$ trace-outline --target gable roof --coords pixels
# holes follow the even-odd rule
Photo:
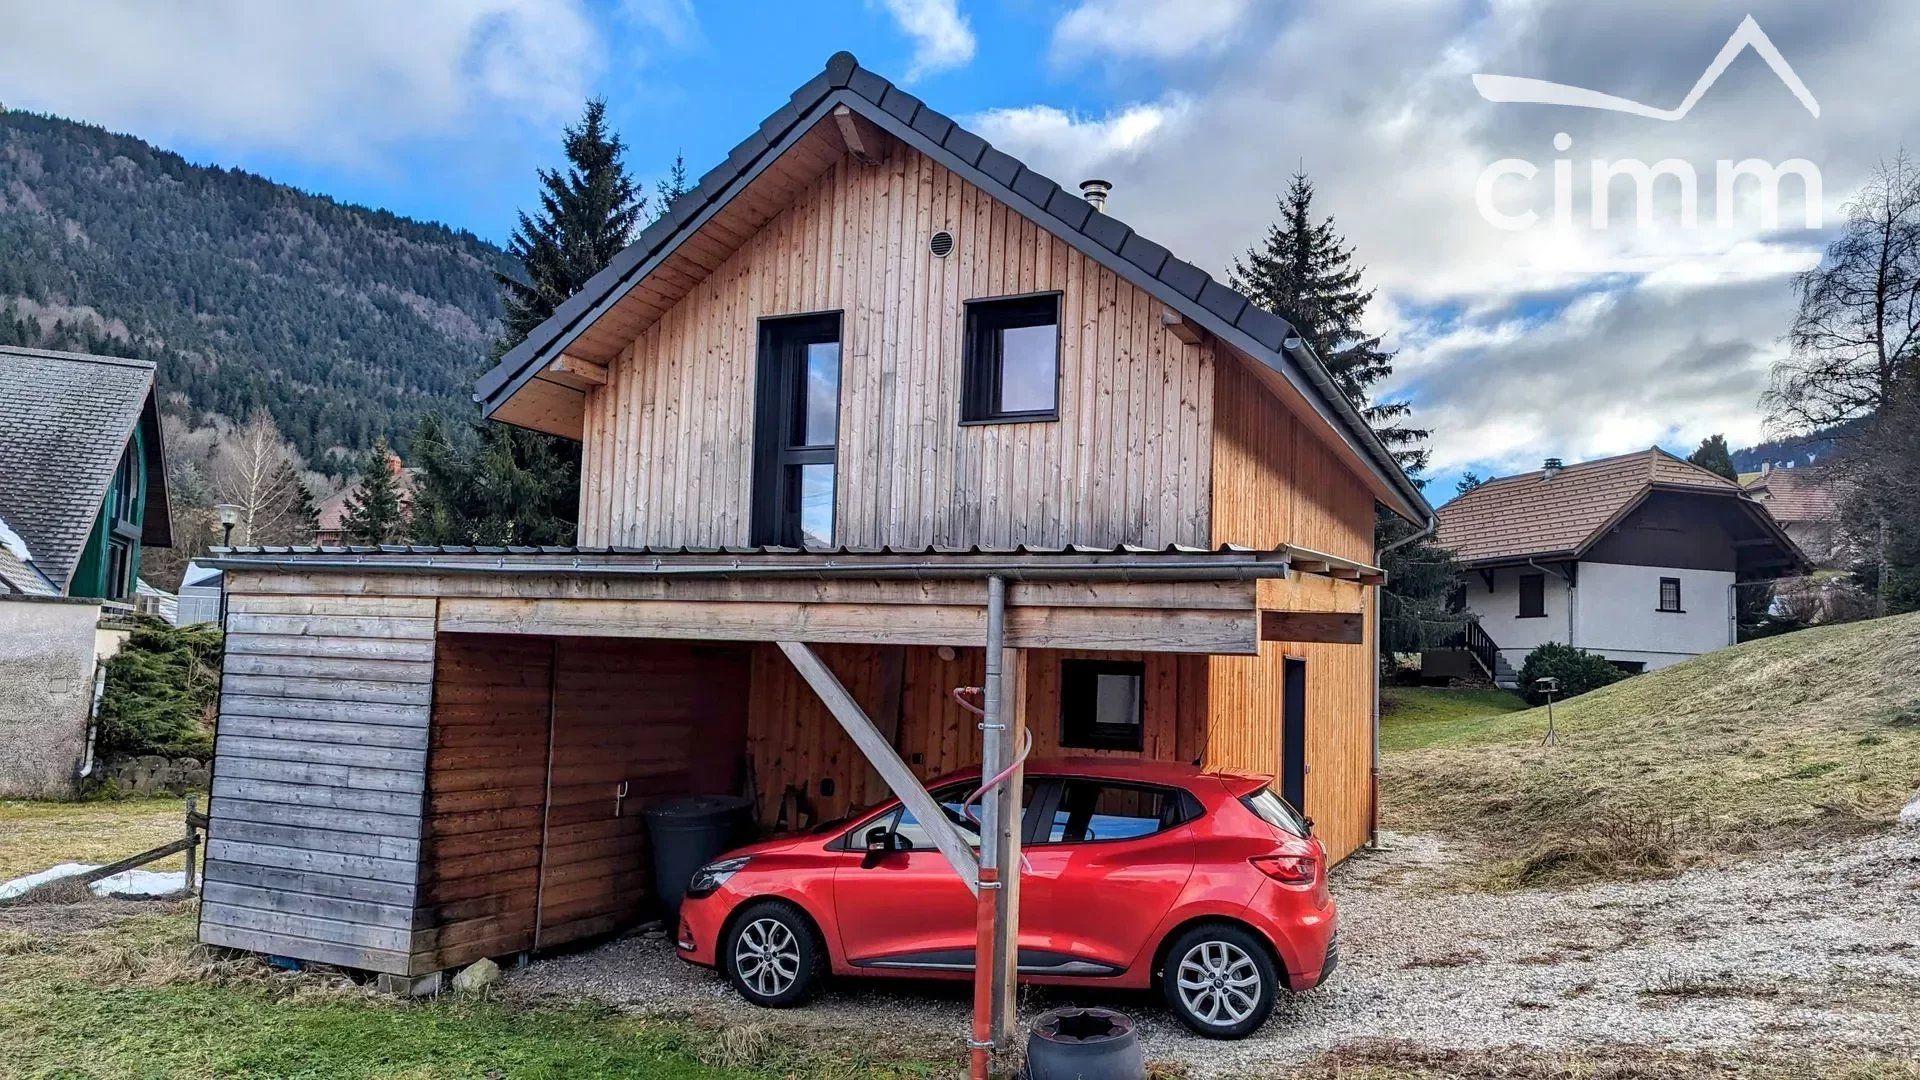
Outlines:
[[[1761,503],[1773,517],[1783,522],[1800,523],[1830,523],[1837,519],[1839,512],[1839,499],[1834,487],[1822,471],[1814,468],[1784,468],[1774,467],[1742,485],[1747,494]]]
[[[851,53],[839,52],[692,189],[676,200],[634,242],[477,381],[474,398],[490,418],[632,291],[663,265],[727,205],[839,107],[847,109],[991,195],[1284,380],[1382,484],[1395,511],[1419,521],[1432,517],[1432,508],[1290,324],[1209,275],[1001,151],[878,75],[859,66]],[[554,392],[581,391],[562,382],[545,381]]]
[[[160,547],[171,543],[165,474],[154,391],[155,365],[141,360],[0,346],[0,515],[31,550],[35,567],[64,592],[93,529],[113,476],[138,424],[152,424],[145,451],[149,480],[144,511],[142,543]]]
[[[1756,520],[1786,549],[1792,559],[1805,560],[1771,518],[1743,494],[1738,484],[1655,447],[1642,451],[1566,466],[1547,479],[1542,470],[1491,480],[1439,508],[1437,541],[1466,566],[1546,558],[1577,558],[1656,490],[1726,497],[1752,509]]]

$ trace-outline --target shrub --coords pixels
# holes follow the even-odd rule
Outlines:
[[[174,628],[156,620],[144,617],[117,655],[108,661],[99,715],[97,750],[100,755],[125,754],[206,757],[212,753],[212,714],[219,689],[222,640],[219,630],[207,627]]]
[[[1558,643],[1550,642],[1533,649],[1525,658],[1519,676],[1520,688],[1529,703],[1536,706],[1546,702],[1546,696],[1537,690],[1535,681],[1541,678],[1555,678],[1558,682],[1555,700],[1564,700],[1610,684],[1626,677],[1626,673],[1607,661],[1603,656]]]

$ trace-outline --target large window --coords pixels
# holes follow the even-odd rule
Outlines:
[[[970,301],[967,306],[966,341],[962,422],[981,423],[1050,420],[1058,418],[1059,351],[1059,296],[1055,294],[1005,299]]]
[[[1061,661],[1061,746],[1071,748],[1136,751],[1143,750],[1144,664],[1140,662],[1070,659]]]
[[[840,360],[840,320],[836,314],[764,321],[761,327],[753,533],[755,544],[819,549],[833,546]]]
[[[1681,601],[1681,582],[1679,578],[1662,577],[1659,582],[1659,611],[1664,612],[1683,613]]]
[[[1540,618],[1546,616],[1544,599],[1545,587],[1545,574],[1524,574],[1519,576],[1518,603],[1518,618]]]

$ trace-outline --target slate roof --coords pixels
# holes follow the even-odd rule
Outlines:
[[[1655,447],[1648,450],[1566,466],[1549,480],[1539,470],[1489,481],[1439,508],[1437,541],[1467,565],[1528,558],[1576,556],[1653,490],[1678,490],[1739,497],[1742,489],[1733,482]]]
[[[1818,470],[1811,468],[1776,468],[1743,484],[1748,495],[1757,500],[1779,521],[1787,523],[1830,523],[1837,519],[1839,510],[1838,499],[1833,486]]]
[[[20,559],[8,546],[0,545],[0,596],[10,593],[37,596],[58,595],[59,591],[48,578],[37,569],[33,563]]]
[[[1432,508],[1289,323],[1106,213],[973,134],[881,76],[859,66],[853,54],[842,51],[769,117],[607,266],[477,382],[474,398],[488,417],[719,208],[835,106],[843,104],[1019,212],[1233,346],[1290,379],[1329,424],[1361,452],[1381,477],[1422,517]]]
[[[63,593],[73,573],[116,469],[142,415],[153,411],[154,364],[146,361],[0,346],[0,515],[26,543],[39,570]],[[144,543],[163,546],[171,541],[157,420],[147,447],[149,474]]]

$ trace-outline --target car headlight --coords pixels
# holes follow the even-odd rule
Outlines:
[[[689,882],[686,892],[687,897],[698,898],[712,894],[751,861],[750,857],[740,857],[713,862],[702,867],[694,873]]]

